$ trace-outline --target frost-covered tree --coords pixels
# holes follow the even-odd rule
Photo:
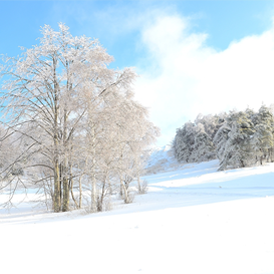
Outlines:
[[[220,165],[219,170],[223,170],[229,167],[235,168],[248,166],[252,164],[252,156],[253,152],[251,140],[254,133],[254,126],[252,122],[251,117],[245,112],[240,112],[232,111],[226,119],[225,124],[219,130],[224,133],[227,132],[227,136],[225,136],[226,140],[222,149],[222,152],[220,160]],[[223,128],[229,129],[227,131]],[[218,136],[218,132],[216,135]]]
[[[199,162],[214,159],[216,158],[215,147],[213,140],[216,133],[221,126],[224,120],[225,114],[215,115],[208,115],[204,116],[200,114],[196,117],[195,123],[189,122],[179,129],[177,129],[176,135],[173,141],[173,152],[176,159],[180,162]]]
[[[183,127],[178,129],[177,128],[175,139],[174,137],[172,148],[173,146],[173,151],[176,159],[180,162],[189,162],[193,150],[193,146],[195,142],[195,124],[190,122],[186,123],[185,123]]]
[[[222,124],[226,115],[225,113],[221,113],[217,115],[212,115],[210,114],[205,116],[201,114],[198,115],[195,121],[195,123],[196,125],[201,124],[204,126],[204,130],[211,140],[213,140],[213,139],[216,134],[216,133]]]
[[[44,185],[48,183],[53,202],[53,210],[56,212],[69,210],[70,193],[74,201],[73,189],[77,181],[80,189],[82,180],[90,185],[92,190],[92,203],[95,204],[97,198],[96,177],[101,167],[99,147],[113,139],[111,136],[118,128],[109,122],[110,117],[119,117],[122,125],[124,117],[129,113],[121,113],[121,102],[132,102],[132,84],[135,78],[135,74],[131,69],[127,68],[122,71],[109,69],[108,65],[113,59],[97,41],[83,36],[74,38],[70,33],[68,27],[63,24],[59,24],[59,30],[55,31],[49,26],[45,26],[41,29],[42,37],[39,44],[29,49],[23,49],[22,56],[15,58],[5,57],[1,70],[4,82],[2,87],[1,98],[2,124],[7,131],[17,137],[15,144],[19,149],[14,161],[6,167],[5,173],[11,173],[16,163],[22,165],[22,169],[28,173],[32,173],[33,183]],[[132,111],[132,120],[140,119],[140,113]],[[138,132],[138,128],[125,123],[124,127],[129,127],[132,132]],[[124,136],[124,143],[131,135]],[[77,203],[80,208],[81,194]],[[119,146],[118,140],[113,146]],[[143,121],[148,121],[145,115]],[[142,133],[138,136],[142,138]]]
[[[255,132],[253,137],[252,140],[253,149],[254,149],[256,156],[256,160],[259,160],[261,165],[263,164],[263,160],[267,158],[269,161],[273,161],[273,152],[274,138],[273,134],[274,128],[274,119],[273,114],[270,109],[263,105],[259,110],[259,112],[253,115],[254,124],[255,128]]]
[[[216,154],[218,159],[223,159],[223,158],[225,154],[226,144],[229,138],[229,136],[228,135],[231,130],[231,126],[226,123],[223,123],[223,124],[216,133],[216,134],[214,137],[213,142],[215,146],[215,148]]]
[[[208,161],[216,158],[215,149],[214,145],[211,139],[207,133],[205,131],[203,125],[199,124],[196,127],[201,129],[196,133],[195,138],[195,142],[194,144],[192,153],[190,158],[192,162],[197,162]]]

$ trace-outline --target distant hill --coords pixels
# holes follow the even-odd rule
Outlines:
[[[150,155],[146,168],[145,167],[146,174],[155,174],[159,172],[167,171],[172,170],[181,166],[176,159],[175,159],[171,150],[171,146],[169,145],[165,145],[167,146],[153,148],[149,153]]]

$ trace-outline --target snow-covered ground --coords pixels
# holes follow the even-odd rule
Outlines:
[[[125,205],[121,203],[116,204],[112,211],[86,215],[76,211],[67,213],[46,213],[43,208],[32,208],[33,204],[26,200],[9,213],[0,210],[0,228],[1,234],[0,257],[0,273],[48,273],[151,273],[182,273],[186,274],[199,273],[237,274],[274,273],[274,164],[259,167],[217,172],[218,161],[204,163],[183,165],[176,168],[168,166],[160,173],[148,175],[144,178],[149,182],[149,194],[136,196],[133,204]],[[30,200],[33,194],[29,194]]]

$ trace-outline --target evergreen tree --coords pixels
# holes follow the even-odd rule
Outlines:
[[[192,122],[187,122],[182,128],[178,129],[177,130],[175,138],[172,145],[175,158],[180,162],[189,162],[191,154],[193,150],[193,146],[195,141],[195,126]]]
[[[223,123],[221,127],[219,129],[214,137],[213,142],[215,146],[215,149],[217,157],[220,161],[224,158],[225,154],[226,146],[226,144],[229,138],[228,135],[231,130],[231,128],[230,126],[227,122],[223,121]],[[229,155],[225,156],[228,157],[228,156]]]
[[[252,164],[253,149],[252,148],[252,137],[255,131],[254,126],[250,117],[247,112],[234,112],[236,111],[230,113],[230,114],[226,121],[227,125],[227,128],[231,128],[227,135],[228,137],[222,157],[220,164],[219,170],[223,170],[229,167],[234,168],[238,168],[248,166]]]
[[[216,158],[215,148],[213,143],[211,139],[208,135],[204,130],[201,130],[195,137],[195,142],[193,152],[191,156],[191,159],[193,159],[193,162],[199,162],[211,160]]]
[[[254,135],[252,139],[252,144],[254,148],[256,156],[256,161],[258,161],[259,160],[261,165],[263,164],[263,160],[267,158],[270,161],[272,161],[272,155],[274,139],[273,132],[274,119],[270,109],[263,105],[259,110],[259,112],[255,115],[254,119],[255,125],[255,131]]]

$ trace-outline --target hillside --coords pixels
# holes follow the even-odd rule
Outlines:
[[[214,161],[178,166],[168,158],[159,173],[148,175],[143,178],[149,182],[149,192],[145,195],[137,195],[133,204],[125,205],[113,198],[113,210],[92,215],[77,211],[65,213],[47,213],[43,207],[35,208],[30,201],[34,194],[29,193],[28,198],[9,213],[3,210],[0,211],[1,232],[2,236],[0,253],[2,273],[147,273],[222,273],[237,274],[274,273],[274,239],[273,235],[274,227],[274,164],[259,167],[217,172],[218,161]],[[161,151],[154,159],[164,162],[164,157]]]

